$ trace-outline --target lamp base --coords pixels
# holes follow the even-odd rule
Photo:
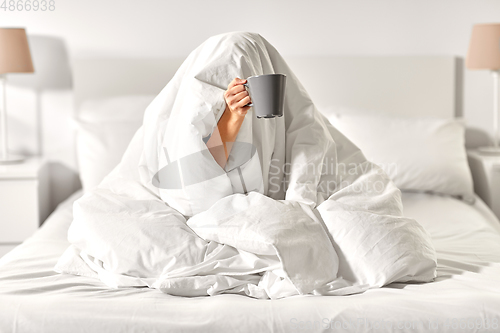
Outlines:
[[[6,158],[0,157],[0,165],[9,164],[16,164],[24,162],[25,158],[24,156],[17,155],[13,155],[9,154]]]
[[[500,149],[499,147],[489,146],[487,147],[482,147],[478,148],[478,152],[481,154],[486,155],[500,155]]]

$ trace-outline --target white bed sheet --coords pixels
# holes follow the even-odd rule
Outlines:
[[[277,300],[260,300],[238,295],[187,298],[166,295],[157,290],[144,288],[110,289],[97,280],[87,277],[57,274],[52,269],[67,245],[66,235],[72,216],[71,206],[78,194],[67,200],[45,223],[38,232],[0,260],[0,332],[119,332],[123,331],[230,332],[373,332],[482,332],[500,332],[500,223],[479,198],[473,206],[452,198],[428,194],[403,193],[405,216],[416,218],[432,235],[438,255],[438,277],[435,282],[426,284],[411,284],[395,283],[383,288],[349,296],[298,296]]]

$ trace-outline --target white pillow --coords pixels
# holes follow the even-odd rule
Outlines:
[[[362,150],[367,159],[381,166],[401,190],[432,192],[460,197],[469,203],[474,201],[473,181],[468,164],[464,140],[465,130],[463,121],[456,119],[401,117],[382,115],[338,115],[329,115],[329,119],[332,124]]]
[[[379,287],[395,282],[430,282],[436,277],[436,255],[430,235],[426,231],[416,220],[399,216],[380,215],[368,210],[360,210],[352,206],[329,200],[318,206],[318,210],[333,239],[333,244],[339,259],[339,267],[338,276],[347,281],[352,285],[364,291],[368,288]],[[326,290],[319,290],[321,294]]]
[[[324,115],[328,118],[328,117],[332,116],[347,115],[355,115],[359,116],[370,115],[383,115],[384,113],[379,110],[350,107],[339,105],[330,105],[326,106],[316,105],[317,109]]]
[[[76,143],[78,164],[83,190],[87,191],[96,187],[109,172],[120,162],[121,158],[133,136],[142,123],[144,111],[155,96],[143,95],[145,96],[122,96],[97,100],[90,100],[83,103],[76,120],[77,126],[77,132]]]
[[[142,123],[145,109],[152,101],[156,97],[153,95],[129,95],[125,96],[118,96],[114,97],[88,100],[82,103],[78,115],[78,120],[89,123],[100,123],[104,122],[108,123],[121,122],[125,122]]]

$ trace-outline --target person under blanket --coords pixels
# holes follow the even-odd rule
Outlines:
[[[298,295],[346,295],[382,287],[393,282],[431,282],[436,276],[436,254],[429,235],[417,221],[404,216],[400,191],[380,168],[366,159],[358,147],[332,126],[318,110],[305,89],[279,52],[261,35],[248,32],[232,32],[211,37],[189,54],[172,79],[146,109],[142,125],[130,143],[119,165],[94,189],[86,193],[73,204],[73,219],[67,235],[70,245],[54,269],[58,272],[92,277],[113,288],[150,286],[172,296],[212,296],[224,293],[274,299]],[[249,76],[283,73],[287,78],[283,116],[258,120],[246,105],[250,100],[242,85]]]

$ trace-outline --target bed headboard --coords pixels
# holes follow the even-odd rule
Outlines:
[[[448,117],[461,116],[460,71],[459,58],[450,56],[304,56],[302,57],[285,57],[288,63],[305,87],[318,107],[340,106],[350,108],[383,111],[391,114]],[[175,73],[185,58],[146,59],[99,59],[73,59],[75,99],[78,107],[83,100],[131,94],[157,95]]]

